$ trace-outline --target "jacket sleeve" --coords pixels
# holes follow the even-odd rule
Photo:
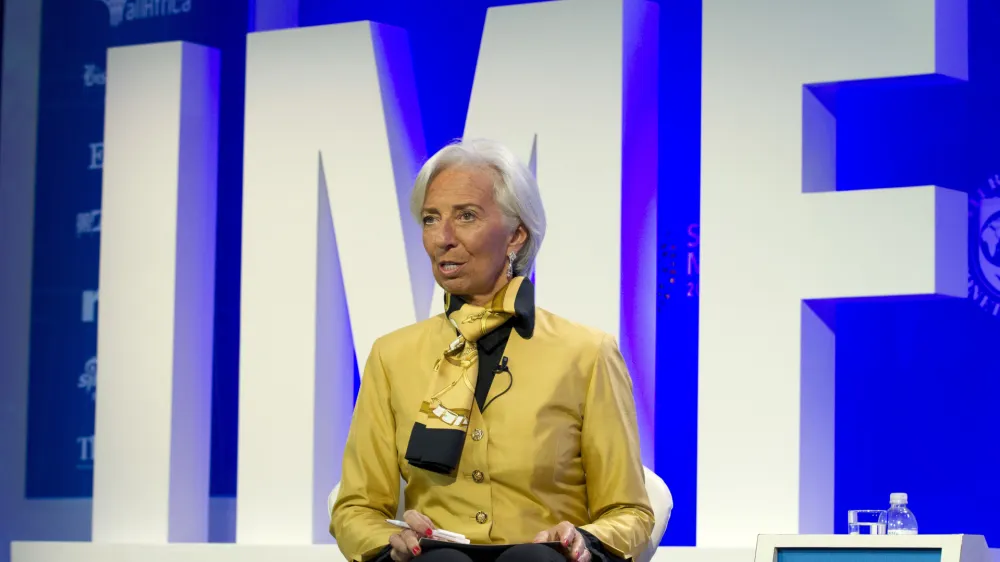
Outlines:
[[[366,364],[343,456],[342,479],[331,517],[330,530],[345,558],[352,562],[368,561],[378,556],[388,543],[389,537],[400,530],[386,523],[386,519],[394,519],[397,511],[400,478],[395,437],[395,417],[391,408],[389,383],[380,356],[380,342],[376,340]]]
[[[586,477],[589,510],[594,522],[580,527],[598,539],[612,555],[626,559],[637,555],[646,547],[654,525],[654,515],[646,493],[631,380],[622,356],[613,337],[605,335],[602,341],[593,369],[583,413],[582,438],[582,456]]]

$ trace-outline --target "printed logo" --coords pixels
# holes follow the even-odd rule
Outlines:
[[[970,260],[969,298],[975,301],[982,309],[995,316],[1000,315],[1000,175],[995,175],[988,180],[987,185],[978,190],[977,196],[970,197],[969,220],[971,238],[973,242],[970,246]]]
[[[76,232],[78,238],[84,235],[100,233],[101,227],[100,219],[101,217],[101,209],[94,210],[77,214],[76,221]]]
[[[101,170],[103,166],[104,149],[103,142],[95,142],[89,144],[90,156],[90,162],[88,168],[90,170]]]
[[[85,64],[83,78],[84,86],[88,88],[98,86],[104,86],[106,83],[106,74],[104,70],[95,64]]]
[[[82,294],[81,319],[82,323],[92,323],[96,321],[97,309],[99,298],[99,292],[96,290],[85,290]]]
[[[109,12],[109,22],[112,27],[117,27],[124,21],[129,21],[178,15],[190,12],[192,7],[192,0],[99,0],[106,6]]]
[[[97,376],[97,356],[89,358],[84,366],[84,372],[78,376],[78,381],[77,388],[82,390],[88,394],[92,400],[96,400]]]
[[[81,436],[76,438],[76,442],[78,449],[78,460],[77,469],[92,469],[92,465],[94,460],[94,435],[88,435],[86,436]]]
[[[678,294],[678,290],[683,290],[683,296],[687,298],[698,298],[699,294],[700,267],[699,263],[700,231],[700,223],[689,223],[685,229],[682,241],[677,240],[669,233],[665,233],[667,241],[660,246],[661,282],[657,284],[659,291],[665,299],[669,299]],[[661,281],[665,276],[666,284]]]

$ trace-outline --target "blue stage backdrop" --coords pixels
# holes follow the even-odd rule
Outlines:
[[[236,420],[234,416],[237,392],[239,251],[242,161],[243,75],[248,3],[238,0],[173,0],[157,2],[134,0],[50,0],[43,9],[37,161],[36,207],[29,396],[29,428],[26,493],[29,498],[89,497],[92,484],[94,405],[97,373],[96,332],[99,297],[98,278],[106,52],[109,47],[167,41],[184,40],[214,47],[222,51],[222,93],[229,102],[221,107],[219,185],[217,329],[213,456],[221,462],[215,490],[233,495],[235,488]]]
[[[222,54],[219,196],[211,490],[214,497],[235,495],[243,99],[245,34],[252,29],[253,0],[47,0],[44,6],[39,122],[26,496],[30,498],[88,497],[91,493],[94,404],[98,370],[96,352],[105,50],[112,46],[183,40],[216,47]],[[972,532],[1000,542],[1000,520],[992,506],[1000,491],[996,468],[1000,358],[1000,217],[991,217],[987,227],[970,229],[970,300],[840,304],[837,311],[836,490],[837,532],[845,532],[846,509],[885,506],[890,492],[908,491],[924,533]],[[642,295],[657,307],[656,470],[672,488],[676,505],[664,545],[695,544],[698,381],[697,377],[701,1],[661,0],[660,62],[659,269],[656,294]],[[1000,6],[991,0],[970,0],[970,83],[925,79],[878,80],[839,85],[833,93],[838,129],[838,190],[932,184],[966,190],[973,196],[969,211],[975,219],[980,198],[1000,197],[1000,50],[992,31],[1000,26]],[[300,26],[370,19],[406,28],[409,35],[427,146],[432,152],[462,132],[487,7],[522,2],[477,0],[378,1],[366,0],[300,0]]]

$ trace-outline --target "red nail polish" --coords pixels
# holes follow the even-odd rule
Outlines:
[[[412,551],[414,555],[418,555],[420,551],[419,547],[414,547]]]
[[[434,532],[430,529],[426,529],[425,534],[427,537],[431,537],[433,533]]]

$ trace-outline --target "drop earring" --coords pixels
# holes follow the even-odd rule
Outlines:
[[[507,275],[508,280],[513,278],[514,274],[514,261],[517,257],[516,253],[512,251],[508,254],[508,258]]]

